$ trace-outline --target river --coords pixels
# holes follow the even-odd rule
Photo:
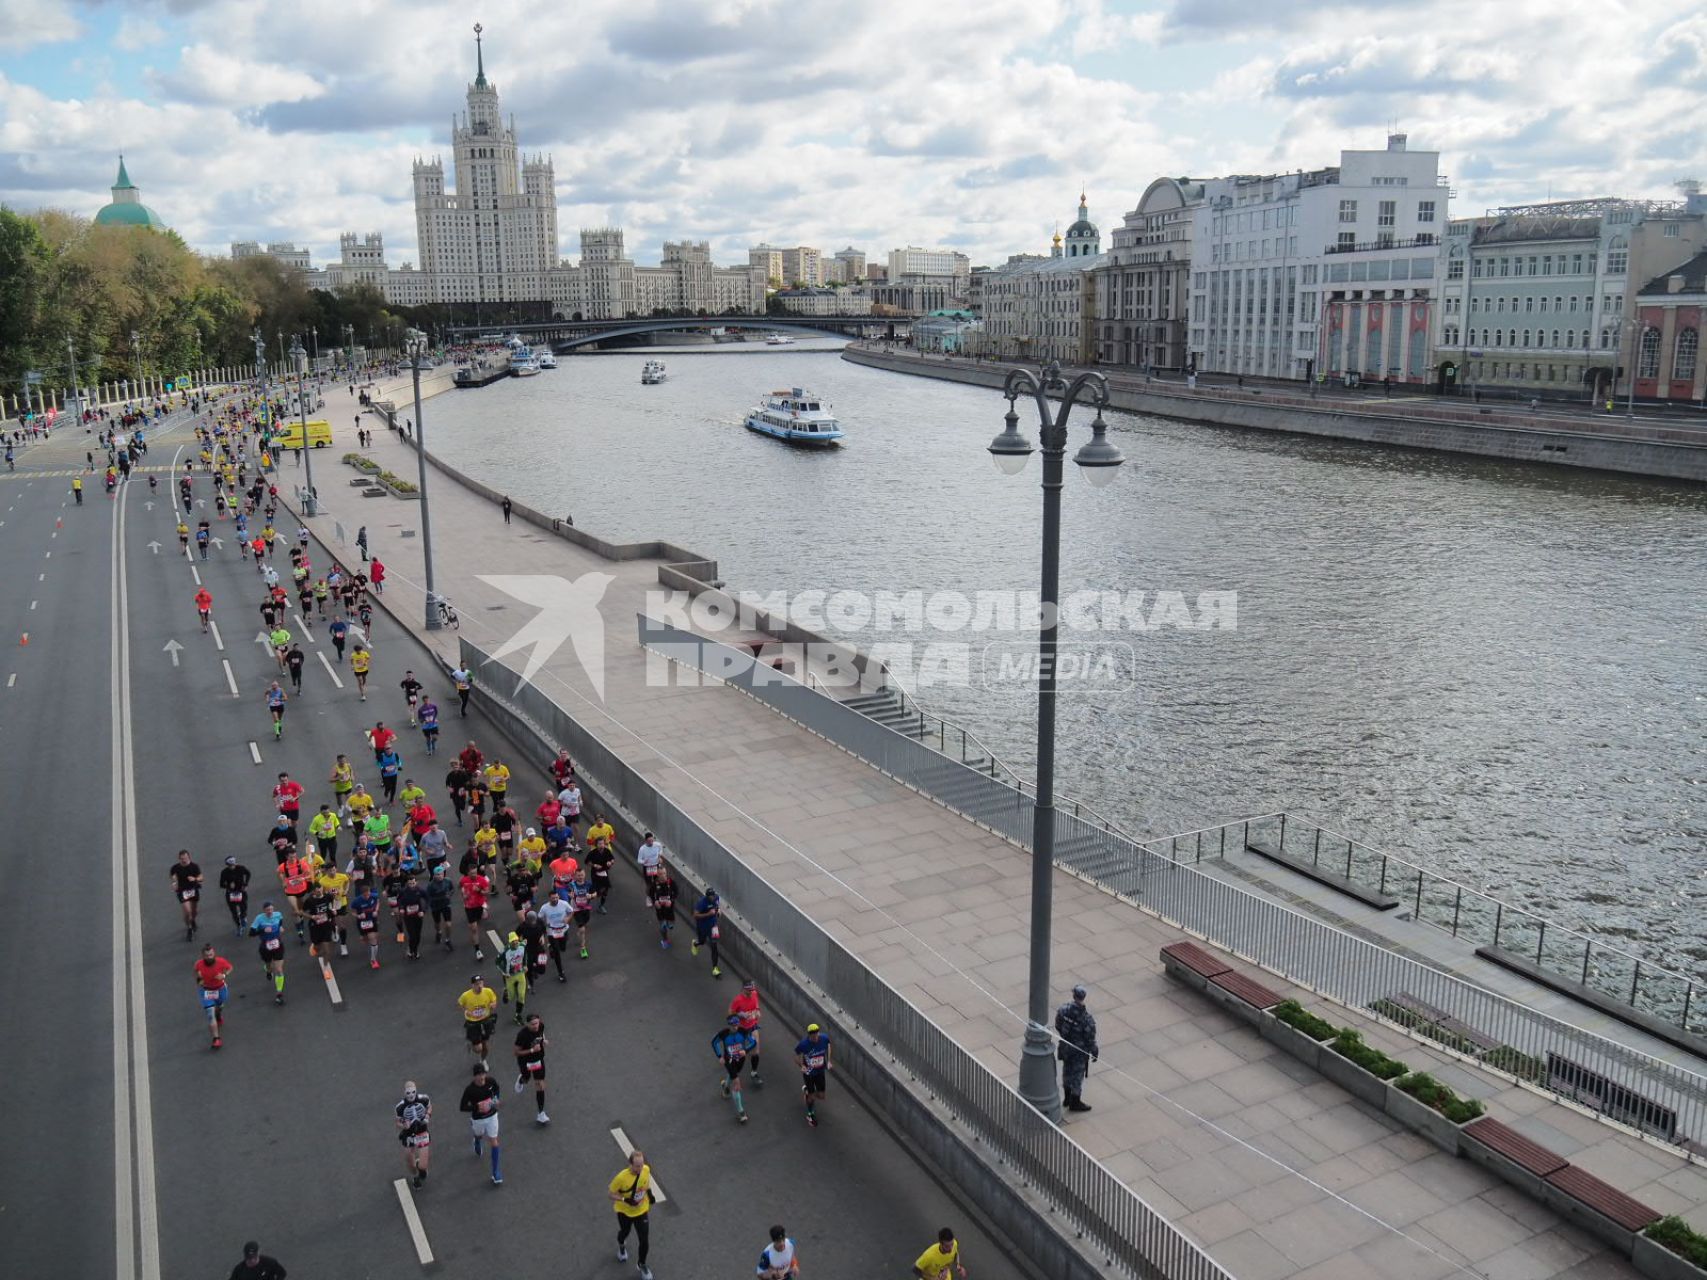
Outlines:
[[[1109,414],[1111,433],[1128,461],[1100,491],[1069,474],[1064,499],[1062,590],[1237,592],[1237,629],[1130,632],[1132,688],[1061,697],[1057,786],[1146,838],[1283,808],[1688,970],[1707,966],[1699,915],[1707,889],[1707,490],[1661,482]],[[731,590],[1036,591],[1041,519],[1038,460],[1017,479],[1000,476],[985,451],[1006,407],[997,392],[854,366],[839,359],[835,344],[561,357],[559,370],[428,401],[430,447],[452,464],[536,507],[617,542],[662,537],[716,559]],[[1020,686],[918,687],[921,703],[976,733],[1006,761],[1030,773],[1035,703]],[[803,385],[832,402],[848,436],[836,452],[803,453],[743,430],[741,417],[766,389]],[[968,639],[966,634],[879,635],[863,626],[841,634],[854,641]],[[654,355],[670,366],[665,385],[639,386],[640,363]],[[1070,449],[1089,435],[1081,409]]]

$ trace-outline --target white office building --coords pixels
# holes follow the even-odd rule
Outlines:
[[[971,264],[966,254],[944,249],[926,249],[910,246],[891,250],[888,255],[886,280],[894,283],[905,277],[965,277],[970,274]]]
[[[1196,370],[1293,379],[1322,375],[1421,383],[1429,378],[1429,335],[1436,292],[1439,239],[1446,226],[1448,189],[1438,170],[1438,152],[1408,150],[1404,134],[1393,134],[1384,151],[1342,150],[1339,166],[1310,171],[1207,179],[1192,224],[1189,357]]]

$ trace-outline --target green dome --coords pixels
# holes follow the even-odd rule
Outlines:
[[[152,209],[139,203],[110,203],[96,214],[94,220],[97,225],[128,225],[145,226],[159,230],[165,229],[165,223]]]

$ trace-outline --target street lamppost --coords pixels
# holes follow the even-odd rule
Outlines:
[[[353,324],[347,323],[342,326],[343,333],[346,339],[346,366],[353,368],[354,360]]]
[[[317,327],[311,327],[311,336],[313,347],[313,356],[317,366],[318,363],[318,348]]]
[[[1022,1053],[1019,1090],[1021,1097],[1052,1121],[1060,1122],[1061,1108],[1053,1043],[1046,1026],[1049,1011],[1053,856],[1055,829],[1053,794],[1061,500],[1069,413],[1082,396],[1096,407],[1091,439],[1073,457],[1093,487],[1108,484],[1125,458],[1108,438],[1102,410],[1108,403],[1107,381],[1101,373],[1082,373],[1067,383],[1054,361],[1035,374],[1025,369],[1009,370],[1003,391],[1010,405],[1003,430],[987,447],[996,465],[1005,475],[1019,475],[1034,447],[1021,431],[1015,403],[1022,395],[1032,397],[1039,414],[1044,494],[1036,779],[1032,863],[1028,1008]],[[1058,392],[1060,407],[1053,415],[1047,393]]]
[[[140,337],[137,330],[133,329],[128,333],[133,354],[133,364],[135,372],[135,382],[137,398],[141,398],[143,393],[142,386],[142,373],[140,361]]]
[[[312,461],[313,445],[309,437],[306,414],[306,379],[309,356],[300,343],[299,336],[294,334],[289,354],[298,376],[299,412],[302,431],[302,442],[305,479],[303,502],[303,513],[305,517],[317,514],[317,497],[312,478]]]
[[[421,360],[428,346],[427,335],[411,328],[405,339],[407,353],[411,361],[414,399],[414,443],[417,453],[425,576],[426,603],[425,626],[427,630],[438,630],[441,624],[438,609],[438,598],[435,591],[424,435],[424,420],[422,415],[420,385]]]

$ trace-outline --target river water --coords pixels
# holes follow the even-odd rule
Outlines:
[[[1671,484],[1109,414],[1112,434],[1128,459],[1108,488],[1092,489],[1069,470],[1063,517],[1062,591],[1237,592],[1236,629],[1125,631],[1132,688],[1062,696],[1056,786],[1146,838],[1284,808],[1687,970],[1707,967],[1701,920],[1707,875],[1707,490]],[[839,360],[834,342],[789,348],[704,348],[561,358],[559,371],[434,398],[426,406],[431,447],[455,467],[612,541],[663,538],[716,559],[732,591],[1036,591],[1041,530],[1038,460],[1017,479],[1000,476],[984,451],[1006,408],[998,392],[868,369]],[[1034,700],[1015,683],[989,684],[916,686],[922,704],[966,727],[1024,773],[1033,766]],[[803,385],[832,402],[848,438],[836,452],[802,453],[742,429],[742,416],[766,389]],[[877,634],[868,626],[835,633],[857,642],[968,640],[967,633]],[[640,364],[653,355],[670,366],[665,385],[640,387]]]

